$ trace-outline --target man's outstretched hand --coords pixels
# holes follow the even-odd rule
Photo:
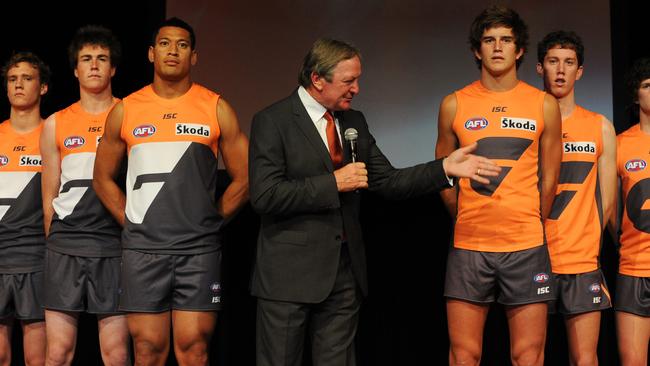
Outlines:
[[[497,176],[502,169],[492,161],[484,157],[471,154],[478,146],[476,142],[472,144],[458,149],[454,151],[443,160],[443,168],[447,176],[451,176],[461,178],[469,178],[475,181],[485,184],[491,183],[486,177],[492,177]]]

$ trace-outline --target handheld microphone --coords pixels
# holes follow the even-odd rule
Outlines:
[[[356,144],[358,136],[358,133],[356,129],[352,128],[349,128],[345,130],[344,135],[345,140],[350,144],[351,154],[351,159],[353,163],[357,162],[357,155]]]
[[[345,130],[344,135],[345,140],[350,143],[351,159],[353,163],[357,163],[357,157],[356,144],[358,136],[358,133],[356,129],[352,128],[349,128]],[[357,190],[353,191],[357,194],[359,193],[359,190]]]

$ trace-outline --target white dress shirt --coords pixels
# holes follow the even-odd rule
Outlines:
[[[298,95],[308,114],[314,124],[324,143],[329,152],[329,149],[326,131],[327,121],[324,117],[325,112],[327,112],[327,109],[315,100],[306,90],[302,85],[298,89]],[[333,116],[339,138],[338,140],[342,147],[342,142],[340,138],[340,128],[338,119]]]

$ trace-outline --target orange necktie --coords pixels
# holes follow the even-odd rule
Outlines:
[[[340,168],[342,164],[343,158],[342,150],[336,126],[333,117],[329,111],[324,113],[324,117],[327,121],[326,132],[329,150],[329,153],[335,169]]]

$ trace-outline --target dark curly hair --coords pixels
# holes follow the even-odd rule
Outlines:
[[[97,25],[88,25],[78,29],[75,34],[68,48],[68,55],[70,66],[73,70],[77,67],[78,55],[79,51],[86,45],[97,45],[108,49],[110,54],[110,63],[112,67],[117,67],[121,60],[122,51],[120,43],[111,30],[105,27]]]
[[[574,31],[566,31],[558,30],[560,31],[555,31],[548,34],[537,44],[537,57],[539,63],[543,63],[545,57],[549,50],[557,46],[564,49],[570,49],[575,51],[577,56],[578,66],[582,66],[584,61],[584,46],[581,38]]]
[[[638,91],[641,84],[644,80],[650,79],[650,57],[646,57],[637,59],[629,70],[626,76],[626,84],[628,92],[629,93],[634,104],[630,108],[633,118],[638,122],[639,116],[639,106],[635,104],[638,102]]]
[[[528,28],[517,12],[504,6],[495,5],[486,9],[477,16],[472,23],[469,34],[469,40],[471,51],[479,51],[481,46],[481,39],[485,30],[492,28],[501,26],[512,29],[513,34],[515,38],[515,43],[517,52],[522,49],[526,52],[528,47],[528,43],[529,37]],[[516,67],[519,67],[523,60],[523,54],[516,62]],[[477,57],[475,61],[480,70],[481,67],[481,61]]]

